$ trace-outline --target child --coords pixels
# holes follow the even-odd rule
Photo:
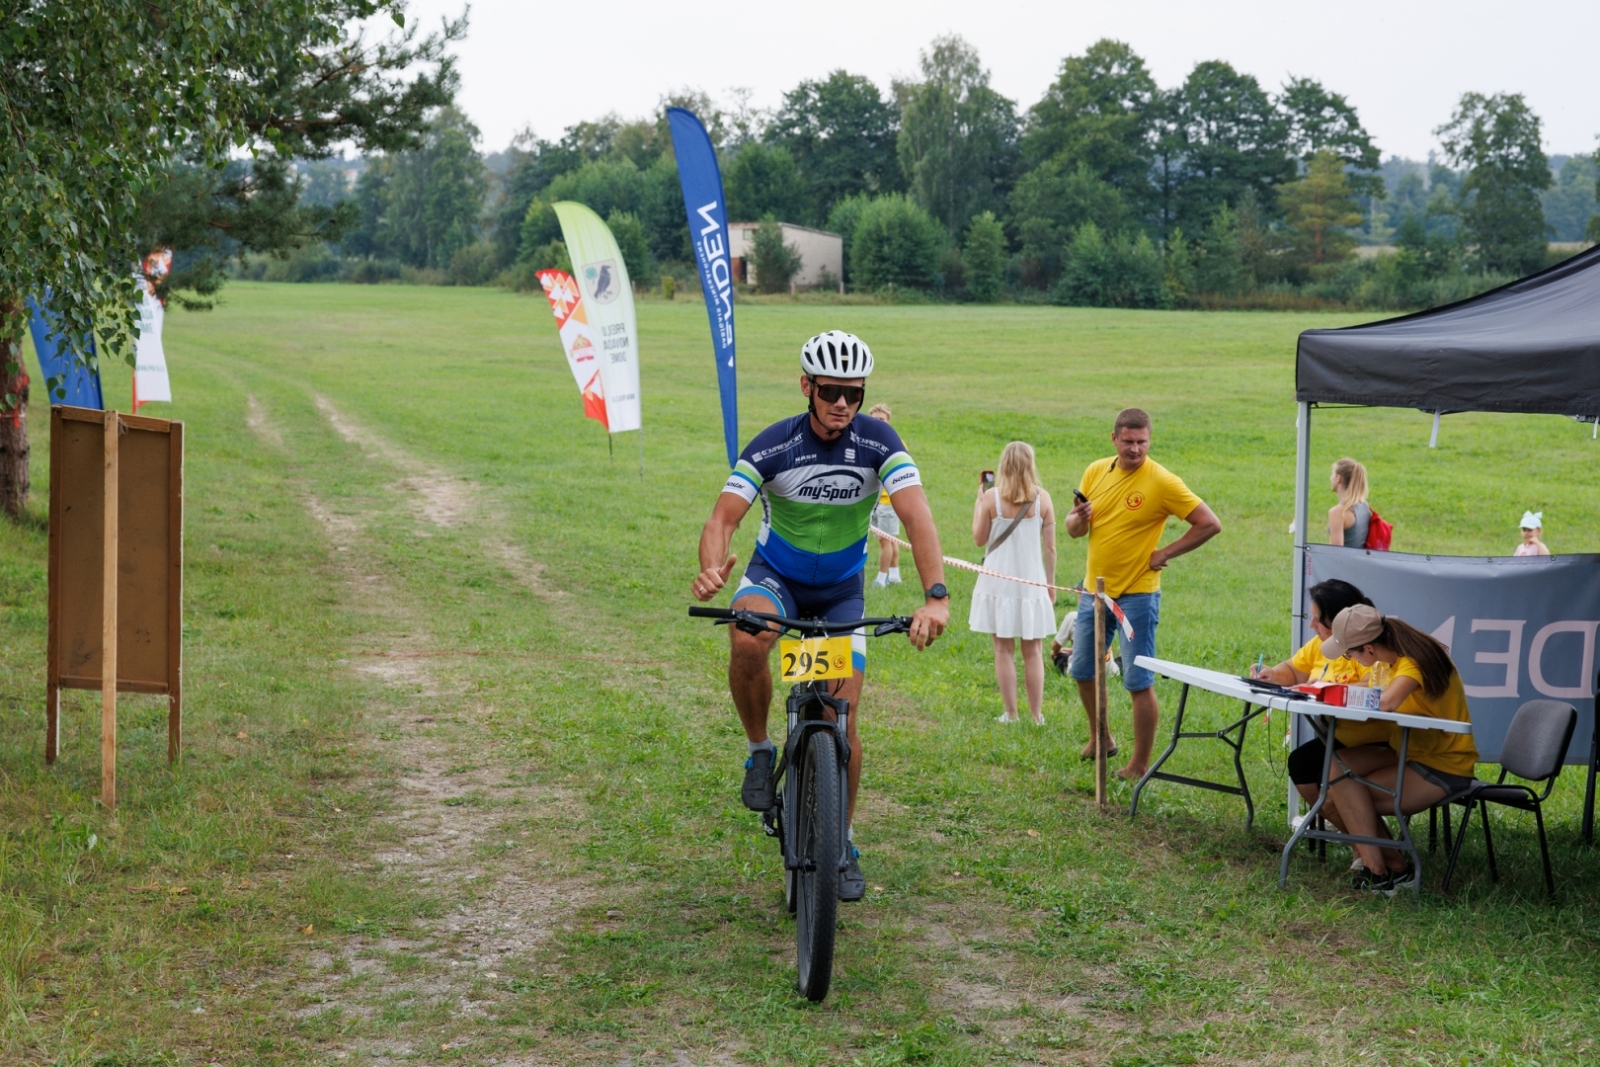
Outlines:
[[[1542,527],[1542,512],[1525,511],[1521,524],[1522,541],[1516,548],[1513,554],[1518,557],[1533,556],[1548,556],[1552,553],[1541,541]]]
[[[882,588],[889,584],[899,584],[902,580],[898,563],[899,545],[887,537],[880,536],[879,571],[873,583],[876,587]],[[888,490],[881,490],[879,500],[873,511],[871,519],[873,526],[887,534],[898,535],[900,531],[899,520],[891,505]],[[887,423],[891,421],[891,410],[886,404],[875,404],[867,414]]]

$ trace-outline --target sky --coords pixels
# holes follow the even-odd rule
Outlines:
[[[771,109],[793,85],[840,68],[870,77],[887,92],[892,79],[916,77],[919,53],[936,36],[957,32],[978,48],[994,87],[1027,109],[1055,78],[1062,60],[1105,36],[1130,43],[1163,88],[1178,85],[1198,61],[1222,59],[1276,90],[1291,76],[1310,77],[1350,99],[1382,152],[1420,159],[1439,144],[1432,131],[1448,120],[1462,92],[1520,92],[1543,121],[1547,153],[1593,152],[1600,132],[1600,93],[1596,93],[1590,46],[1600,35],[1600,4],[1590,0],[1523,0],[1515,5],[1481,0],[1297,3],[1287,0],[1101,0],[1097,2],[816,0],[781,5],[623,0],[589,4],[541,3],[536,0],[479,0],[471,6],[469,36],[455,48],[463,81],[458,103],[482,130],[484,150],[503,149],[523,127],[553,141],[571,124],[615,112],[626,118],[652,115],[664,93],[689,86],[726,101],[735,88],[749,89],[753,106]],[[462,0],[411,0],[411,19],[427,28],[463,10]]]

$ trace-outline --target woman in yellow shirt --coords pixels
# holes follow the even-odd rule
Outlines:
[[[1324,654],[1323,641],[1332,634],[1328,624],[1345,609],[1359,604],[1371,607],[1373,603],[1353,584],[1337,579],[1329,579],[1312,586],[1308,593],[1311,602],[1310,623],[1314,636],[1289,659],[1275,666],[1251,671],[1253,676],[1281,685],[1289,686],[1319,681],[1358,685],[1368,685],[1369,669],[1346,656],[1330,659]],[[1288,757],[1288,773],[1300,794],[1308,803],[1314,802],[1319,791],[1325,745],[1319,735],[1296,748]],[[1381,721],[1367,722],[1341,721],[1335,733],[1335,750],[1372,744],[1387,745],[1390,731],[1389,724]],[[1323,818],[1342,831],[1344,825],[1331,796],[1322,809]]]
[[[1470,723],[1470,713],[1459,674],[1442,643],[1399,619],[1383,615],[1374,608],[1360,605],[1343,610],[1335,619],[1322,651],[1327,656],[1344,655],[1369,668],[1382,663],[1392,678],[1382,689],[1379,710]],[[1413,729],[1407,752],[1402,813],[1414,814],[1465,788],[1471,782],[1478,755],[1472,735]],[[1379,837],[1379,803],[1386,813],[1393,810],[1392,797],[1345,776],[1329,789],[1350,834]],[[1396,850],[1356,844],[1355,849],[1367,868],[1356,876],[1356,887],[1390,896],[1414,883],[1415,872]],[[1388,747],[1368,746],[1343,752],[1335,757],[1343,769],[1392,790],[1397,776],[1399,731],[1395,729]]]

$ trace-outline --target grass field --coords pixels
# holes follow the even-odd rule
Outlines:
[[[189,743],[180,771],[167,770],[160,707],[148,698],[124,697],[120,810],[97,808],[96,695],[69,698],[62,762],[42,766],[47,411],[32,411],[36,502],[27,522],[0,525],[0,1003],[3,1064],[751,1064],[1590,1063],[1596,1056],[1600,859],[1575,845],[1579,776],[1562,780],[1550,822],[1560,900],[1545,903],[1530,826],[1513,816],[1496,824],[1503,878],[1491,886],[1475,839],[1454,894],[1376,901],[1350,893],[1342,851],[1294,864],[1290,893],[1275,888],[1284,821],[1282,750],[1263,729],[1251,733],[1247,766],[1262,809],[1252,833],[1232,798],[1155,787],[1138,820],[1094,811],[1082,716],[1060,678],[1048,679],[1044,730],[999,727],[988,640],[964,630],[969,576],[953,574],[955,628],[928,653],[891,639],[872,647],[862,730],[868,760],[858,828],[870,894],[844,913],[833,995],[815,1007],[793,994],[793,928],[781,915],[779,855],[736,798],[744,745],[722,683],[725,636],[683,616],[698,530],[726,474],[703,308],[691,302],[641,304],[645,451],[584,421],[543,301],[481,289],[234,284],[215,313],[170,315],[166,342],[178,404],[146,408],[188,423],[186,662]],[[860,332],[879,359],[869,398],[889,402],[927,485],[948,554],[976,556],[966,534],[976,474],[1013,438],[1037,447],[1047,486],[1064,496],[1087,461],[1106,454],[1110,415],[1135,402],[1155,416],[1153,456],[1183,475],[1223,519],[1223,535],[1166,571],[1162,654],[1230,669],[1287,652],[1295,335],[1326,316],[764,304],[739,311],[743,432],[798,410],[795,359],[800,339],[831,326]],[[1316,471],[1346,452],[1366,461],[1399,549],[1453,553],[1509,552],[1523,508],[1542,509],[1554,551],[1590,550],[1600,521],[1589,429],[1558,418],[1452,415],[1431,452],[1423,413],[1348,409],[1318,414]],[[871,611],[911,609],[914,580],[867,600]],[[1224,760],[1196,747],[1179,768],[1216,775]],[[1127,737],[1127,697],[1114,690],[1113,727]],[[1061,573],[1081,572],[1082,544],[1067,545]]]

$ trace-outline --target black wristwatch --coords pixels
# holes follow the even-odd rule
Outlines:
[[[926,591],[925,596],[928,599],[948,599],[949,595],[948,591],[943,583],[936,583]]]

